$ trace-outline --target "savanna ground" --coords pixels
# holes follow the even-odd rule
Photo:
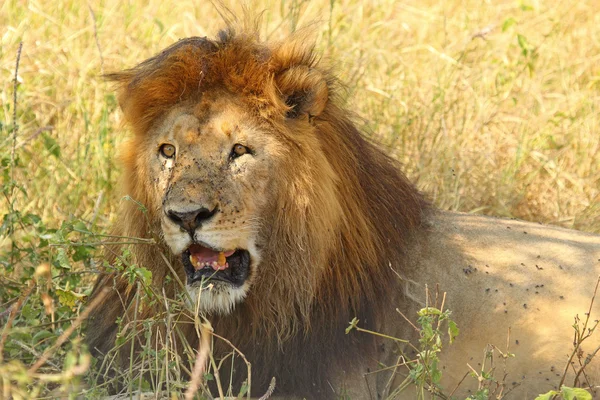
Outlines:
[[[354,0],[309,1],[254,1],[248,8],[261,13],[264,38],[276,38],[300,27],[310,25],[323,59],[334,67],[347,86],[344,101],[357,115],[357,123],[404,164],[406,172],[439,208],[539,221],[597,233],[600,229],[600,7],[599,1],[539,1],[423,0],[362,2]],[[112,87],[102,79],[102,73],[130,67],[184,36],[213,36],[223,25],[215,7],[206,2],[190,1],[57,1],[6,1],[0,4],[0,148],[2,197],[0,201],[0,327],[0,398],[56,397],[61,393],[93,397],[102,393],[102,387],[87,387],[89,358],[82,344],[81,319],[94,276],[101,265],[100,250],[103,242],[127,239],[106,237],[120,200],[118,150],[127,135]],[[14,99],[15,67],[21,42],[21,51]],[[143,276],[143,269],[125,272]]]

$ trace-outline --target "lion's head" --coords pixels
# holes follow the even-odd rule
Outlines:
[[[425,202],[392,160],[361,136],[347,113],[336,104],[336,80],[316,60],[313,50],[300,35],[279,43],[260,43],[254,34],[236,34],[231,30],[221,33],[218,39],[194,38],[182,40],[134,68],[108,76],[119,84],[120,102],[127,121],[134,133],[124,152],[126,191],[148,209],[144,215],[133,205],[121,214],[120,234],[155,236],[160,243],[157,247],[139,246],[133,249],[138,262],[153,271],[154,283],[160,286],[170,271],[158,252],[168,248],[175,272],[180,276],[199,311],[213,318],[213,325],[261,363],[278,370],[283,359],[276,354],[281,345],[306,346],[309,331],[320,337],[313,347],[318,354],[287,349],[288,358],[326,357],[330,351],[348,351],[342,329],[354,315],[373,323],[388,288],[397,280],[390,266],[401,262],[405,238],[419,225]],[[293,380],[302,382],[301,374],[316,375],[317,370],[297,372]],[[252,347],[258,338],[263,342],[259,350]]]

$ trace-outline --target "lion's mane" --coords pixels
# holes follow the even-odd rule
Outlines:
[[[237,33],[230,29],[221,33],[216,40],[193,38],[182,40],[132,69],[109,75],[118,85],[122,109],[133,134],[123,151],[125,193],[147,208],[145,212],[136,202],[124,202],[115,231],[120,236],[155,239],[156,245],[141,244],[130,247],[135,263],[153,272],[153,284],[173,297],[177,285],[165,285],[171,264],[174,270],[182,269],[177,258],[170,254],[160,237],[159,204],[149,195],[144,160],[137,155],[148,129],[175,104],[193,100],[201,91],[222,90],[239,95],[251,110],[273,129],[289,154],[286,166],[273,172],[282,186],[279,197],[262,221],[266,245],[260,273],[247,298],[227,316],[208,316],[215,331],[235,344],[253,364],[253,393],[265,390],[272,376],[276,376],[278,393],[293,393],[311,398],[324,397],[331,371],[359,360],[374,344],[367,335],[345,335],[345,329],[355,316],[366,329],[377,327],[380,310],[392,291],[400,290],[394,269],[401,268],[407,239],[421,223],[427,204],[421,195],[400,171],[398,165],[361,134],[352,121],[352,114],[340,107],[338,83],[329,70],[321,65],[303,34],[275,43],[263,43],[252,33]],[[104,353],[113,347],[117,328],[114,320],[127,314],[137,289],[117,273],[107,271],[98,278],[95,293],[105,286],[112,289],[102,308],[90,323],[87,340],[96,352]],[[122,249],[112,245],[106,252],[109,264],[117,262]],[[195,330],[188,329],[187,339],[194,347],[198,339]],[[157,314],[151,306],[138,319]]]

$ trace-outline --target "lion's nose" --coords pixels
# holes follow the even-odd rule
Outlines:
[[[168,210],[166,213],[169,219],[191,234],[193,234],[194,230],[199,227],[205,222],[214,216],[218,210],[218,207],[215,207],[211,210],[203,207],[192,211],[182,211]]]

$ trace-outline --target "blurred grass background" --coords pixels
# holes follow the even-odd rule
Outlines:
[[[599,128],[600,66],[600,4],[592,0],[575,2],[477,1],[282,1],[256,1],[248,8],[263,13],[263,36],[274,39],[309,23],[316,30],[315,39],[323,58],[333,64],[348,87],[348,106],[364,119],[367,129],[406,165],[405,170],[441,208],[523,218],[600,233],[600,135]],[[182,37],[213,35],[223,26],[215,8],[206,2],[110,1],[88,3],[71,1],[8,1],[0,9],[0,25],[3,29],[0,53],[1,114],[4,149],[12,139],[6,128],[12,124],[12,82],[18,42],[23,42],[18,94],[19,150],[27,167],[18,181],[27,187],[28,198],[19,197],[18,209],[35,212],[47,221],[58,220],[72,214],[86,219],[95,217],[101,229],[110,223],[118,199],[114,188],[118,177],[117,148],[126,133],[119,125],[120,116],[111,87],[101,79],[101,74],[134,65]]]
[[[311,26],[323,60],[335,68],[348,89],[343,95],[348,108],[354,110],[363,129],[404,164],[406,172],[440,208],[538,221],[598,233],[600,229],[600,3],[594,0],[572,2],[524,0],[496,1],[465,0],[356,1],[255,0],[246,7],[262,17],[263,37],[274,40],[300,27]],[[6,0],[0,4],[0,152],[2,185],[0,241],[0,321],[4,327],[0,341],[0,373],[10,377],[0,380],[1,394],[47,393],[52,387],[49,381],[71,382],[63,372],[85,360],[77,339],[53,352],[45,371],[52,379],[26,371],[78,316],[96,266],[98,235],[106,233],[120,200],[118,150],[127,133],[111,86],[102,79],[102,73],[130,67],[185,36],[214,36],[223,25],[216,9],[208,1],[42,1]],[[17,131],[13,117],[13,86],[16,56],[20,41],[23,45],[18,74]],[[27,299],[22,296],[32,278],[38,283]],[[12,317],[11,311],[21,298],[23,310]],[[231,9],[241,14],[238,2],[230,2]],[[37,268],[47,262],[51,272]]]

